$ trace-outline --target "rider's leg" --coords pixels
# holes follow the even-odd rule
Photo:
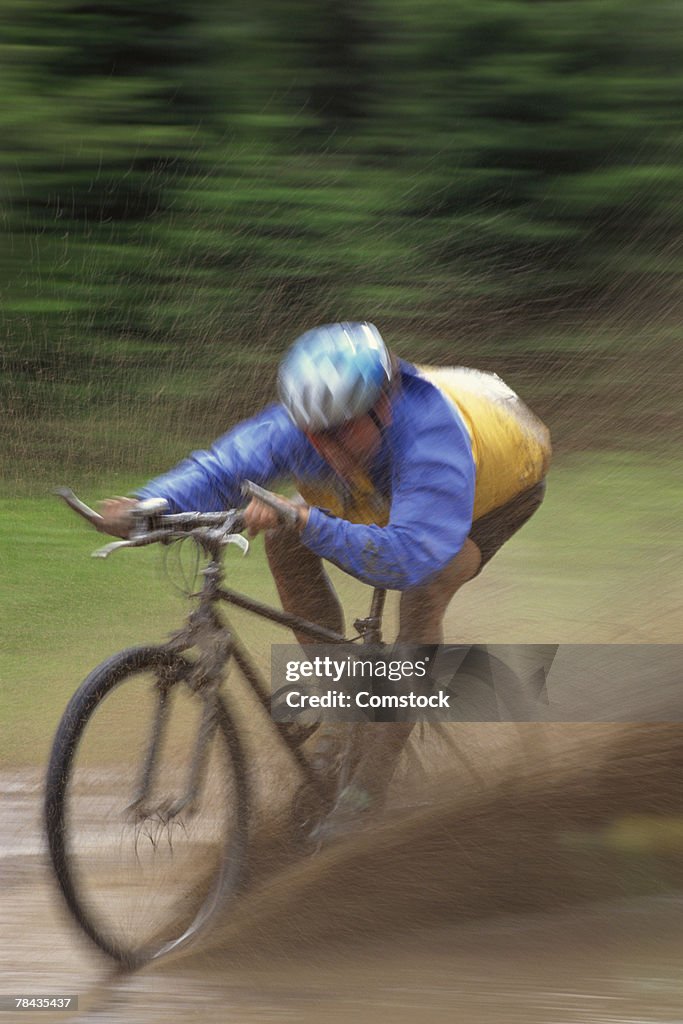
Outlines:
[[[442,643],[442,623],[447,606],[458,589],[475,576],[509,538],[521,528],[535,512],[543,501],[546,481],[542,480],[503,506],[482,517],[473,524],[470,536],[461,550],[447,566],[427,583],[403,594],[401,599],[399,641],[417,646]],[[398,760],[412,729],[411,723],[375,723],[367,725],[365,740],[366,746],[351,784],[341,795],[327,820],[326,832],[320,838],[330,838],[345,832],[359,810],[374,806],[383,800]]]
[[[442,628],[444,614],[452,597],[462,585],[472,579],[500,548],[509,539],[528,521],[542,503],[545,492],[545,481],[541,480],[503,506],[480,518],[473,524],[470,536],[461,550],[447,566],[427,583],[404,593],[401,597],[399,642],[416,645],[441,643],[443,639]],[[359,763],[353,783],[368,791],[368,800],[374,797],[382,799],[390,782],[399,757],[412,729],[411,723],[377,723],[368,727],[368,748]]]
[[[266,532],[265,539],[266,553],[283,609],[341,634],[344,630],[343,610],[323,565],[322,559],[303,545],[297,531],[285,528]],[[339,769],[349,728],[334,722],[323,722],[305,745],[308,762],[318,778],[322,789],[327,793],[328,807],[333,803]],[[295,631],[296,640],[305,647],[312,639],[300,631]]]
[[[322,563],[322,559],[304,546],[296,530],[282,528],[265,533],[265,547],[270,568],[274,578],[283,609],[288,612],[340,633],[344,632],[344,624],[342,607]],[[310,642],[310,637],[296,631],[296,639],[303,645]]]
[[[442,643],[443,639],[443,619],[447,608],[455,593],[478,573],[481,561],[481,554],[476,544],[469,537],[461,550],[449,564],[428,582],[403,593],[400,602],[398,643],[415,647]],[[364,751],[354,775],[351,791],[346,798],[350,802],[354,800],[360,805],[375,806],[383,801],[400,756],[414,726],[412,722],[378,722],[364,726]]]

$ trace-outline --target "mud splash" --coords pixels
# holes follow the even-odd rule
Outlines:
[[[378,828],[313,856],[293,861],[279,830],[262,829],[255,839],[255,872],[251,889],[198,947],[130,976],[112,979],[110,968],[70,931],[51,896],[46,867],[30,839],[26,818],[35,790],[14,822],[26,852],[14,851],[23,869],[5,891],[6,935],[13,934],[13,948],[2,957],[5,985],[80,992],[79,1022],[240,1021],[249,1024],[277,1021],[446,1021],[457,1017],[471,1024],[573,1024],[597,1022],[678,1020],[683,1000],[679,958],[683,948],[683,836],[682,826],[683,730],[678,726],[532,726],[495,735],[496,726],[457,727],[470,736],[469,761],[478,768],[433,776],[421,806],[398,802]]]
[[[678,726],[532,726],[525,726],[527,745],[538,750],[539,731],[543,732],[544,757],[482,791],[474,784],[465,792],[461,779],[446,774],[431,780],[428,805],[416,810],[397,807],[377,828],[292,865],[262,883],[245,898],[197,956],[224,954],[228,962],[246,963],[300,955],[322,957],[364,944],[381,943],[417,930],[456,924],[493,915],[558,910],[583,902],[636,896],[683,887],[683,790],[683,730]]]

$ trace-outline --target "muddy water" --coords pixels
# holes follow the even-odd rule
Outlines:
[[[22,1014],[19,1020],[264,1022],[407,1021],[523,1022],[543,1024],[683,1021],[683,841],[679,815],[683,754],[678,727],[538,727],[546,730],[541,743],[523,744],[528,756],[519,758],[519,734],[478,733],[469,752],[472,760],[491,750],[475,780],[462,774],[437,780],[419,803],[397,808],[381,827],[302,862],[266,865],[243,904],[195,949],[132,976],[113,977],[109,965],[90,950],[65,920],[53,893],[39,829],[40,775],[33,772],[7,773],[0,779],[5,823],[0,860],[2,881],[0,969],[3,993],[68,993],[80,996],[78,1015]]]

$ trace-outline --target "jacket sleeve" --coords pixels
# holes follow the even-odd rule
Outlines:
[[[195,510],[216,511],[246,504],[239,487],[246,478],[265,486],[293,472],[298,462],[306,458],[307,443],[304,436],[291,421],[282,406],[272,405],[255,417],[242,423],[216,441],[209,450],[196,451],[169,472],[149,482],[135,494],[138,498],[164,497],[175,512]]]
[[[470,530],[474,498],[475,468],[468,436],[463,425],[437,405],[436,409],[423,410],[423,419],[419,426],[406,424],[400,431],[401,450],[395,455],[392,485],[392,499],[389,523],[384,527],[353,524],[332,516],[320,509],[312,509],[302,539],[309,548],[367,584],[388,589],[405,590],[424,583],[451,560],[462,547]]]

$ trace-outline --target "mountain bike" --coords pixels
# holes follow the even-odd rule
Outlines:
[[[68,703],[54,739],[46,780],[45,819],[49,852],[60,890],[73,917],[95,946],[129,969],[189,945],[240,891],[247,866],[252,782],[256,768],[244,752],[244,697],[235,700],[237,679],[252,696],[301,779],[293,801],[293,816],[302,835],[309,835],[351,777],[359,755],[358,727],[347,727],[334,792],[325,791],[302,746],[320,724],[303,716],[281,721],[276,704],[290,688],[285,686],[273,692],[225,615],[224,606],[232,606],[326,644],[377,659],[387,656],[381,633],[386,591],[374,589],[368,616],[354,621],[356,634],[351,638],[260,602],[225,586],[228,569],[222,558],[228,546],[247,551],[242,511],[168,513],[165,502],[152,498],[133,509],[130,539],[114,541],[93,554],[102,558],[122,549],[190,541],[204,558],[203,579],[187,621],[162,644],[129,648],[107,659],[91,672]],[[97,528],[102,518],[64,487],[57,492],[69,507]],[[247,482],[244,490],[275,508],[286,523],[292,510],[269,492]],[[482,678],[490,671],[491,656],[472,670]],[[453,645],[459,664],[471,647]]]
[[[301,777],[297,806],[300,827],[312,826],[315,807],[329,806],[330,793],[321,793],[320,782],[300,748],[318,724],[274,721],[271,712],[275,698],[253,660],[218,606],[231,605],[307,635],[317,643],[363,645],[365,649],[381,647],[381,622],[385,591],[374,590],[369,616],[355,621],[356,637],[352,639],[225,587],[224,550],[233,544],[246,553],[242,512],[235,509],[220,512],[167,514],[164,501],[143,501],[134,511],[130,539],[112,542],[94,554],[105,558],[117,550],[191,540],[207,560],[195,605],[185,624],[161,645],[130,648],[112,656],[92,671],[70,700],[56,732],[47,773],[45,815],[49,852],[59,886],[74,919],[97,947],[129,968],[187,946],[238,891],[246,869],[250,803],[250,772],[236,716],[220,691],[229,675],[231,688],[239,675],[254,696]],[[56,493],[95,528],[102,518],[64,487]],[[273,505],[286,520],[289,510],[275,496],[251,484],[248,491]],[[348,780],[348,771],[340,771],[338,789]],[[349,756],[354,733],[349,729]]]

